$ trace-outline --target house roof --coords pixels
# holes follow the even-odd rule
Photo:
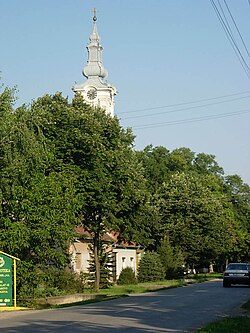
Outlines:
[[[84,238],[89,240],[94,238],[94,233],[91,233],[85,229],[81,226],[77,226],[76,228],[76,232],[78,235],[82,235],[86,237]],[[111,234],[107,233],[105,233],[104,235],[103,233],[102,239],[103,241],[108,242],[116,242],[116,240]]]
[[[123,240],[122,241],[120,236],[121,236],[118,232],[112,231],[111,232],[111,233],[115,240],[116,246],[117,247],[139,247],[136,243],[132,242],[128,242]]]
[[[108,242],[115,243],[115,246],[118,247],[129,248],[127,247],[136,248],[140,247],[135,243],[133,242],[127,242],[123,240],[121,240],[121,235],[113,230],[112,231],[104,233],[102,237],[102,239],[104,242]],[[76,234],[81,235],[83,235],[86,240],[90,240],[93,239],[94,235],[94,233],[91,233],[85,229],[84,228],[83,226],[77,226],[76,229]]]

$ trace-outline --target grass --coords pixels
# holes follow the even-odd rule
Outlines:
[[[250,317],[245,316],[241,316],[239,317],[232,317],[226,318],[217,322],[215,322],[197,331],[197,333],[245,333],[250,332]]]
[[[221,273],[211,273],[207,274],[203,273],[205,274],[200,274],[188,275],[188,278],[195,279],[193,280],[198,280],[200,282],[206,281],[208,280],[217,278],[221,279],[223,278],[223,274]]]
[[[249,310],[250,312],[250,300],[248,301],[247,302],[243,304],[242,308],[246,309],[244,310]],[[249,330],[249,332],[250,332],[250,331]]]
[[[135,294],[147,292],[166,288],[170,288],[182,286],[185,284],[182,280],[167,280],[165,281],[149,282],[130,285],[115,285],[111,287],[106,289],[102,289],[98,292],[99,294],[112,295],[134,294]]]
[[[107,289],[101,289],[98,294],[113,295],[132,294],[143,293],[157,290],[161,289],[172,288],[180,287],[192,283],[203,282],[212,279],[221,277],[221,274],[204,274],[190,275],[184,279],[166,280],[161,281],[149,282],[139,283],[135,285],[114,285]]]
[[[198,330],[197,333],[243,333],[250,332],[250,300],[249,300],[244,304],[242,306],[243,309],[248,310],[248,316],[241,316],[224,318],[224,319],[210,324],[203,328]]]

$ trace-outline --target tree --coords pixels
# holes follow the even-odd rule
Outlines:
[[[178,248],[171,245],[170,241],[168,236],[165,236],[161,241],[161,243],[157,250],[158,255],[159,254],[161,262],[163,266],[165,275],[165,278],[176,278],[182,276],[183,274],[185,263],[184,257],[181,250]]]
[[[173,172],[180,172],[189,171],[193,169],[193,161],[195,157],[195,153],[190,150],[189,148],[182,147],[174,150],[170,153],[169,164],[169,169]]]
[[[143,256],[140,261],[139,266],[138,278],[139,282],[156,281],[163,280],[164,278],[164,269],[161,262],[159,254],[155,252],[146,252]]]
[[[161,227],[162,235],[168,235],[171,242],[174,246],[178,246],[182,251],[188,264],[195,265],[209,265],[210,262],[221,256],[225,257],[228,252],[234,245],[236,241],[235,222],[231,206],[225,195],[221,190],[221,184],[214,175],[210,175],[202,176],[196,173],[177,173],[173,174],[169,182],[164,184],[156,197],[156,204],[158,205],[162,223]]]
[[[201,174],[208,174],[206,173],[217,175],[215,176],[221,177],[224,173],[224,172],[223,168],[219,166],[216,160],[214,155],[202,153],[198,153],[194,159],[194,164],[193,162],[196,171]]]
[[[228,197],[230,202],[232,203],[234,215],[238,225],[237,230],[238,235],[237,240],[237,244],[230,255],[230,260],[249,260],[250,255],[249,250],[250,242],[250,238],[249,234],[250,230],[250,187],[248,184],[244,183],[240,176],[236,175],[225,176],[224,183],[224,190]]]
[[[81,96],[76,96],[70,104],[60,93],[53,96],[44,96],[33,103],[32,111],[40,121],[39,128],[46,138],[48,146],[53,148],[54,161],[51,165],[51,171],[57,172],[66,170],[72,172],[75,178],[74,184],[78,206],[74,223],[82,223],[85,229],[93,235],[93,247],[95,267],[95,289],[99,290],[100,280],[100,262],[102,243],[102,237],[105,232],[116,229],[121,235],[132,235],[134,230],[143,229],[142,220],[143,208],[147,201],[147,193],[141,167],[138,162],[136,154],[132,149],[134,137],[131,131],[123,129],[119,123],[118,119],[105,114],[104,110],[91,107],[85,104]]]
[[[201,254],[199,251],[199,244],[204,245],[204,235],[203,220],[205,225],[213,221],[213,227],[208,229],[209,236],[206,237],[209,249],[214,242],[216,250],[210,252],[220,261],[224,260],[226,252],[222,251],[219,256],[219,240],[215,242],[212,236],[212,229],[217,233],[216,229],[220,224],[223,230],[223,223],[226,231],[227,227],[226,218],[228,221],[230,234],[225,236],[226,243],[231,245],[227,248],[227,255],[234,253],[246,253],[247,233],[240,229],[241,221],[247,224],[248,209],[249,205],[242,205],[240,210],[233,206],[234,205],[228,184],[224,182],[223,176],[224,172],[217,162],[214,155],[202,153],[196,154],[189,149],[184,147],[176,149],[171,152],[166,147],[153,147],[151,145],[146,147],[143,151],[137,153],[144,168],[144,173],[151,196],[149,200],[151,208],[154,213],[153,217],[151,241],[149,247],[152,250],[157,250],[165,237],[170,237],[170,241],[173,246],[179,243],[177,235],[173,240],[167,232],[166,226],[170,223],[171,220],[176,220],[176,224],[180,226],[180,232],[185,230],[185,224],[187,227],[187,235],[190,230],[189,245],[185,243],[184,249],[188,247],[194,255],[197,250],[197,261]],[[185,219],[187,221],[192,220],[197,222],[197,226],[194,233],[188,223],[184,223]],[[171,202],[171,208],[165,216],[165,210]],[[184,224],[184,229],[179,225],[181,219]],[[219,222],[220,210],[222,219],[224,223]],[[177,179],[183,178],[182,186]],[[164,196],[169,191],[166,201]],[[208,261],[204,253],[204,261]],[[172,202],[172,195],[176,202]],[[216,214],[216,210],[219,206],[218,214]],[[206,200],[206,196],[211,199]],[[187,207],[189,202],[191,207]],[[245,212],[240,215],[240,211]],[[193,221],[191,225],[196,224]],[[197,214],[194,213],[196,208]],[[184,178],[188,179],[184,182]],[[186,181],[186,189],[184,184]],[[198,241],[198,245],[194,243]],[[172,227],[174,230],[174,223]]]
[[[15,110],[13,106],[14,97],[12,89],[5,89],[0,96],[0,157],[1,161],[0,168],[0,242],[2,250],[21,259],[20,265],[24,268],[28,267],[27,271],[32,272],[38,276],[49,264],[63,269],[67,263],[69,241],[72,239],[74,230],[71,219],[74,214],[74,191],[72,178],[68,172],[62,171],[56,173],[50,170],[50,166],[53,162],[53,155],[50,147],[46,144],[46,140],[40,127],[39,121],[25,105]],[[27,275],[22,275],[18,281],[18,286],[24,285]],[[31,289],[30,283],[27,290]]]
[[[112,285],[112,277],[113,279],[111,267],[112,265],[112,250],[110,246],[111,245],[101,241],[99,243],[100,248],[98,248],[99,259],[100,275],[99,287],[102,288],[107,288]],[[90,250],[92,251],[91,255],[91,259],[89,261],[89,265],[88,282],[89,284],[95,286],[96,280],[96,264],[94,254],[95,253],[94,248],[92,243],[90,246]]]
[[[150,190],[154,192],[161,186],[164,181],[167,182],[169,177],[176,172],[187,172],[194,171],[200,174],[212,174],[220,178],[224,173],[223,168],[220,167],[217,162],[214,155],[202,153],[197,154],[193,152],[188,148],[183,147],[176,149],[171,152],[166,148],[161,146],[155,147],[149,145],[142,151],[137,152],[139,158],[144,168],[144,174],[147,180],[148,185]]]
[[[35,120],[30,112],[24,106],[14,111],[10,107],[2,112],[0,153],[1,159],[1,174],[0,178],[1,194],[1,226],[5,232],[1,234],[1,240],[6,251],[11,253],[15,252],[15,255],[25,259],[26,253],[34,259],[37,254],[37,262],[53,259],[47,252],[61,246],[63,230],[63,221],[68,223],[69,219],[67,215],[73,212],[68,208],[73,207],[74,199],[74,192],[71,181],[67,174],[48,172],[49,167],[52,162],[51,151],[46,146],[44,137],[41,131],[34,132]]]
[[[145,178],[147,179],[147,183],[148,187],[152,193],[156,191],[166,179],[168,175],[169,171],[169,159],[170,153],[168,149],[162,146],[154,147],[151,145],[147,145],[143,151],[138,151],[137,153],[139,160],[143,165]]]
[[[244,183],[240,176],[236,175],[225,176],[224,185],[225,191],[234,207],[235,213],[242,226],[246,228],[250,228],[250,187],[248,184]]]

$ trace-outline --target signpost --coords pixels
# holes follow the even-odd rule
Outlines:
[[[0,251],[0,308],[3,307],[9,307],[13,306],[13,300],[14,302],[14,307],[16,307],[16,260],[21,260],[17,258]],[[14,278],[13,280],[13,276],[14,274]],[[14,280],[14,284],[13,286],[13,282]]]

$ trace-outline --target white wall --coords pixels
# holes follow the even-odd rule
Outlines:
[[[116,248],[112,250],[114,251],[112,252],[116,253],[116,274],[117,280],[123,268],[127,267],[131,267],[136,274],[136,249],[122,249]]]
[[[90,255],[88,247],[88,243],[76,242],[74,242],[70,247],[69,251],[70,255],[71,262],[71,266],[74,272],[80,273],[81,272],[87,273],[89,268],[89,265]]]

